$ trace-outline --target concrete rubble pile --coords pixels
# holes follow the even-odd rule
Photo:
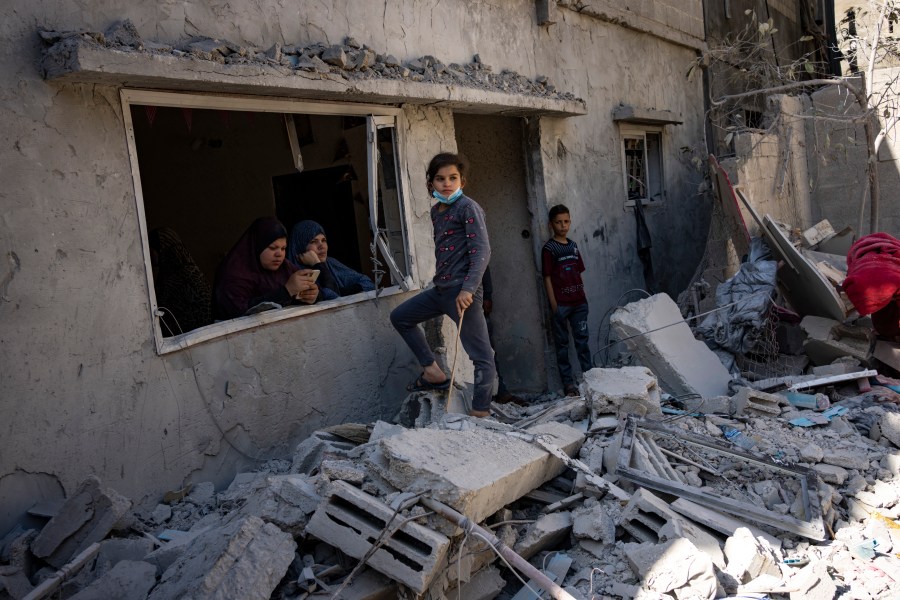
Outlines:
[[[40,36],[45,45],[43,69],[51,73],[69,63],[80,45],[104,48],[111,51],[173,57],[185,60],[213,62],[224,65],[246,65],[275,70],[281,73],[349,81],[364,79],[387,79],[460,86],[500,92],[568,100],[576,99],[571,93],[559,91],[545,76],[533,80],[507,69],[497,73],[477,55],[467,64],[445,63],[432,56],[424,56],[403,62],[390,54],[384,55],[348,36],[342,44],[315,43],[302,45],[276,43],[268,49],[246,46],[229,41],[204,37],[194,37],[173,45],[143,39],[131,21],[124,20],[109,27],[105,32],[40,30]]]
[[[512,598],[526,586],[539,589],[545,581],[514,573],[497,554],[504,545],[557,585],[552,598],[895,598],[900,537],[900,405],[859,390],[850,361],[839,360],[828,368],[809,393],[760,391],[751,385],[723,395],[672,397],[648,367],[598,368],[586,373],[580,398],[539,398],[530,406],[494,405],[494,419],[480,419],[437,411],[432,423],[412,429],[390,423],[348,424],[319,431],[297,446],[293,459],[269,461],[262,471],[238,474],[227,488],[217,492],[209,482],[167,494],[159,504],[132,509],[129,502],[91,477],[68,499],[40,531],[17,528],[0,540],[0,597],[40,598],[42,586],[59,598]],[[447,398],[436,394],[412,394],[406,401],[440,406]],[[446,505],[469,520],[455,523],[433,508]],[[482,532],[495,535],[503,544],[490,545]],[[897,382],[879,374],[877,381],[893,387]],[[658,361],[676,357],[661,350]]]
[[[291,459],[271,460],[258,471],[238,474],[226,488],[217,491],[211,482],[196,482],[162,496],[160,503],[138,506],[89,477],[61,505],[36,505],[30,513],[45,520],[42,527],[17,527],[0,538],[0,598],[199,598],[350,599],[413,598],[520,599],[525,597],[679,599],[697,598],[852,599],[897,598],[900,557],[900,382],[890,351],[880,359],[867,324],[812,315],[780,323],[781,347],[796,359],[753,363],[738,355],[731,366],[754,366],[732,373],[707,345],[697,340],[672,299],[661,293],[618,309],[609,322],[634,364],[617,368],[595,368],[584,374],[580,397],[541,396],[527,405],[493,404],[491,418],[476,419],[451,410],[466,397],[463,391],[415,393],[406,398],[393,423],[341,424],[317,431],[297,446]]]

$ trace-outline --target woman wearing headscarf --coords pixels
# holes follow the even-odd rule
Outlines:
[[[209,284],[180,237],[173,229],[161,227],[149,232],[149,244],[157,306],[162,313],[161,320],[163,337],[167,337],[180,334],[212,323],[211,310],[211,292]]]
[[[327,300],[376,289],[374,283],[366,276],[348,267],[336,259],[327,256],[328,245],[324,230],[320,224],[309,219],[296,223],[292,230],[288,250],[288,260],[298,267],[321,270],[319,281],[323,299]]]
[[[221,263],[217,272],[213,298],[214,317],[218,319],[230,319],[244,315],[250,309],[264,302],[271,302],[284,306],[296,302],[311,304],[315,302],[319,293],[319,288],[310,278],[312,272],[308,269],[299,269],[286,260],[287,231],[277,219],[270,217],[262,217],[254,221],[232,248]]]

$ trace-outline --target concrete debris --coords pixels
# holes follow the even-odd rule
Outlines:
[[[900,384],[890,366],[861,351],[865,336],[852,327],[817,317],[805,317],[806,351],[816,358],[806,371],[756,368],[754,378],[732,379],[712,353],[692,336],[667,296],[659,295],[616,311],[612,325],[643,365],[588,370],[580,398],[534,397],[529,405],[504,404],[496,419],[475,419],[454,412],[442,394],[416,393],[404,398],[394,423],[348,424],[314,432],[287,457],[263,463],[256,471],[237,474],[227,488],[217,491],[211,482],[189,482],[132,510],[128,500],[89,477],[60,507],[37,502],[29,518],[49,520],[41,530],[18,527],[0,537],[0,598],[56,593],[61,597],[240,598],[376,600],[413,597],[511,600],[530,593],[505,562],[520,560],[522,579],[543,578],[575,598],[709,598],[728,597],[895,599],[900,559]],[[216,40],[195,38],[179,45],[190,61],[205,53],[232,60],[320,63],[328,74],[341,67],[360,73],[400,68],[400,61],[377,54],[352,39],[336,47],[276,45],[267,53]],[[466,69],[426,57],[405,64],[414,77],[455,77]],[[120,27],[88,38],[101,45],[109,38],[161,53]],[[49,44],[89,35],[45,32]],[[466,519],[447,517],[443,509],[459,511]]]
[[[625,367],[618,369],[595,368],[584,373],[583,393],[590,404],[592,422],[597,423],[603,415],[610,414],[623,418],[629,414],[636,414],[640,416],[661,414],[660,403],[660,391],[653,373],[645,367]]]
[[[578,100],[573,94],[559,91],[546,77],[529,78],[505,69],[498,72],[480,61],[477,54],[469,64],[444,63],[431,56],[415,58],[403,63],[392,55],[385,55],[352,39],[342,44],[325,44],[319,42],[303,45],[277,43],[265,49],[244,46],[230,41],[195,36],[174,48],[166,44],[143,40],[130,20],[124,20],[103,33],[82,31],[63,32],[40,29],[39,34],[45,45],[43,64],[45,74],[51,76],[65,66],[77,52],[79,45],[99,46],[114,52],[145,53],[149,58],[155,55],[172,56],[189,61],[205,61],[228,65],[243,65],[277,67],[286,74],[309,75],[351,81],[363,79],[405,80],[451,86],[462,86],[497,92],[565,100]]]
[[[201,599],[226,598],[269,598],[292,562],[297,545],[290,535],[256,517],[252,516],[237,520],[227,526],[211,529],[199,535],[186,550],[162,575],[159,583],[149,595],[149,600],[159,600],[187,597]]]
[[[60,568],[72,558],[92,544],[103,540],[117,525],[131,507],[131,501],[112,490],[101,489],[99,480],[92,476],[86,479],[65,503],[57,516],[51,519],[33,542],[30,552],[55,567]]]
[[[728,384],[732,377],[715,354],[703,343],[695,339],[674,301],[667,294],[657,294],[649,298],[634,302],[616,310],[610,318],[610,326],[643,366],[648,367],[657,378],[664,390],[674,395],[699,395],[703,398],[729,395]]]

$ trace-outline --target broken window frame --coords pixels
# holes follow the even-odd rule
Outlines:
[[[643,151],[644,178],[638,180],[647,191],[639,197],[643,206],[651,205],[655,206],[663,204],[666,198],[665,186],[663,152],[663,127],[637,127],[633,126],[620,127],[620,143],[625,201],[624,208],[629,209],[634,207],[638,197],[631,197],[630,184],[635,178],[630,172],[630,162],[628,146],[629,139],[642,141]],[[655,143],[651,145],[647,138],[654,139]]]
[[[402,109],[389,106],[316,102],[301,100],[130,89],[122,88],[120,92],[124,125],[147,280],[148,303],[157,353],[163,355],[244,330],[253,329],[265,324],[296,318],[315,313],[420,288],[421,284],[414,275],[414,245],[410,243],[408,233],[412,215],[407,201],[406,182],[399,171],[399,165],[404,164],[400,124]],[[387,261],[394,284],[319,304],[294,306],[218,322],[173,337],[163,337],[153,278],[147,223],[135,135],[131,114],[132,104],[182,108],[281,113],[286,116],[296,114],[357,116],[366,117],[368,131],[374,131],[375,135],[367,136],[370,225],[378,247]],[[401,226],[399,235],[406,259],[399,264],[390,253],[398,248],[378,226],[378,191],[386,167],[376,148],[379,129],[389,129],[392,135],[394,176],[397,198],[397,215]],[[291,143],[296,166],[301,159]]]
[[[769,458],[726,447],[709,439],[687,433],[661,423],[637,418],[630,414],[626,419],[615,474],[650,489],[683,498],[709,508],[797,534],[818,541],[825,540],[826,534],[822,514],[817,476],[813,470],[777,463]],[[776,512],[693,486],[674,481],[639,469],[632,465],[632,453],[636,438],[645,431],[674,438],[686,446],[696,446],[726,456],[730,456],[763,469],[794,477],[800,485],[806,519],[799,519],[789,515],[783,515]]]

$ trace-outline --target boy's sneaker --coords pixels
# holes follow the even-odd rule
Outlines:
[[[581,396],[578,387],[574,384],[567,384],[564,389],[566,397],[574,397]]]

